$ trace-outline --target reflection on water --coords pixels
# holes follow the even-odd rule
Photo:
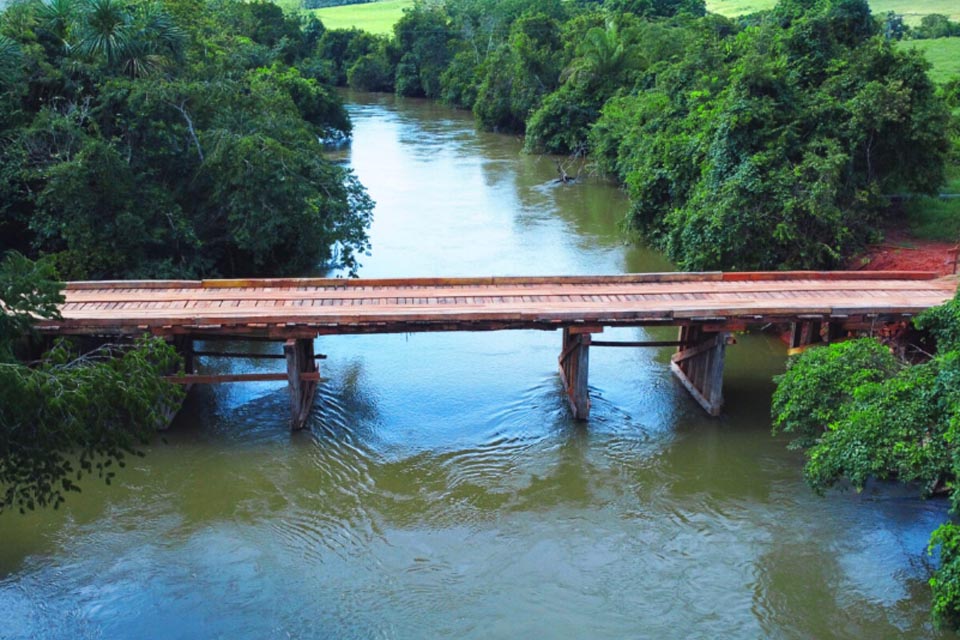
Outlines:
[[[941,502],[921,502],[882,484],[864,493],[815,497],[802,483],[799,457],[769,435],[770,377],[782,368],[783,346],[764,335],[743,336],[727,352],[726,413],[718,420],[706,418],[668,373],[669,349],[592,349],[591,357],[592,418],[586,426],[570,421],[555,370],[561,337],[552,331],[321,337],[316,348],[329,356],[308,432],[287,431],[287,399],[282,383],[227,385],[196,390],[171,429],[110,488],[91,484],[58,512],[0,516],[0,638],[191,638],[196,637],[457,638],[935,637],[928,621],[926,539],[947,510]],[[356,141],[344,154],[378,203],[364,276],[608,273],[671,268],[658,254],[625,245],[616,227],[628,205],[620,191],[594,178],[558,186],[552,159],[523,155],[515,138],[473,132],[471,117],[429,103],[352,95]],[[245,370],[282,369],[282,360],[218,362],[207,357],[203,366]],[[612,340],[670,339],[671,330],[617,329],[603,335]]]

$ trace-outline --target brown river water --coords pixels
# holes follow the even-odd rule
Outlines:
[[[746,335],[727,351],[724,416],[708,419],[668,372],[669,349],[591,349],[592,419],[584,425],[570,419],[557,376],[559,332],[505,332],[323,337],[317,341],[324,377],[308,431],[290,434],[283,382],[207,387],[193,392],[171,429],[109,487],[91,482],[58,511],[0,515],[0,638],[900,638],[939,637],[930,623],[928,535],[947,514],[945,502],[916,500],[911,492],[887,484],[817,497],[802,483],[802,458],[769,433],[770,378],[784,368],[784,346],[772,336]],[[621,273],[672,269],[661,255],[624,242],[618,226],[629,204],[615,187],[593,178],[559,186],[553,159],[523,155],[517,138],[475,132],[471,116],[426,102],[348,93],[355,129],[353,145],[341,153],[376,200],[372,255],[363,259],[362,277]],[[672,339],[672,330],[607,330],[603,339]],[[282,367],[282,361],[242,361],[207,366],[243,371]]]

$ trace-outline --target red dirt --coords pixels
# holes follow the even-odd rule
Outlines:
[[[955,270],[959,245],[950,242],[922,240],[911,237],[908,233],[902,230],[890,230],[885,233],[884,243],[869,246],[866,251],[852,260],[847,267],[852,270],[903,270],[936,272],[942,275],[954,274]]]
[[[884,242],[870,246],[861,254],[851,259],[846,268],[852,270],[867,270],[872,271],[897,270],[936,272],[941,275],[949,275],[955,273],[960,245],[947,242],[916,239],[904,230],[893,229],[885,232]],[[908,323],[900,323],[892,327],[885,328],[885,332],[898,335],[907,330]],[[784,325],[779,332],[779,337],[786,345],[790,343],[790,328]]]

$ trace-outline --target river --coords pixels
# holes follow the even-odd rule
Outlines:
[[[590,367],[592,416],[586,425],[570,420],[556,373],[561,336],[556,332],[505,332],[323,337],[317,341],[324,377],[308,431],[290,434],[284,384],[225,385],[195,390],[168,433],[130,463],[112,487],[90,482],[58,511],[0,515],[0,639],[18,638],[850,638],[939,637],[929,622],[927,538],[948,507],[887,485],[817,497],[802,483],[802,458],[769,433],[770,378],[784,367],[784,346],[767,335],[745,335],[727,351],[724,416],[708,419],[668,372],[669,349],[592,349]],[[554,160],[521,154],[517,138],[475,132],[471,116],[426,102],[350,94],[355,140],[343,154],[377,202],[370,254],[360,273],[369,277],[615,273],[671,269],[663,257],[624,242],[617,226],[629,205],[617,188],[584,174],[575,184],[556,184]],[[672,331],[608,330],[604,339],[672,339]],[[278,360],[229,364],[238,371],[282,365]]]

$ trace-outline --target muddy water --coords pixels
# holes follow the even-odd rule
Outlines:
[[[707,419],[668,373],[669,349],[592,349],[591,357],[592,418],[586,426],[570,421],[557,378],[558,333],[530,332],[327,337],[317,340],[325,375],[308,432],[290,434],[286,426],[287,398],[282,384],[223,385],[193,394],[170,432],[109,487],[90,484],[58,512],[0,516],[0,638],[439,638],[767,638],[857,638],[936,637],[928,621],[926,539],[945,514],[945,504],[919,501],[888,486],[818,498],[802,484],[801,459],[769,434],[770,377],[783,368],[784,347],[766,336],[742,336],[728,351],[725,388],[728,408],[722,419]],[[356,128],[353,145],[344,154],[378,203],[364,276],[583,274],[670,269],[662,256],[624,244],[616,227],[628,204],[615,188],[587,176],[573,185],[556,185],[553,160],[522,155],[515,138],[475,133],[470,116],[423,102],[354,94],[351,109]],[[608,339],[669,339],[671,331],[608,330]],[[230,364],[238,372],[280,365],[276,360]]]

